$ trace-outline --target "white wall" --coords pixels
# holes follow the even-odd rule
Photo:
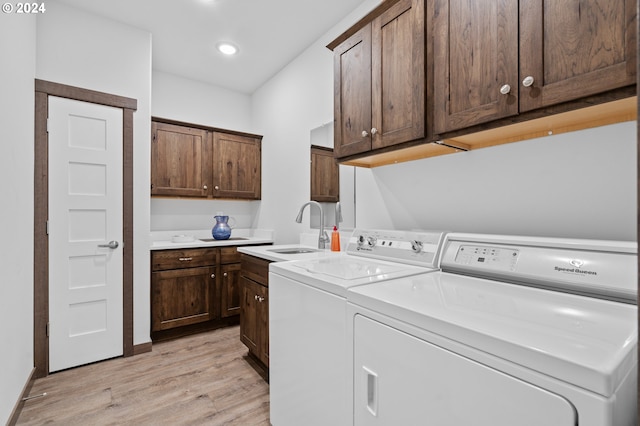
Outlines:
[[[152,88],[152,116],[249,133],[254,133],[251,122],[251,100],[248,95],[196,81],[154,70]],[[212,228],[215,223],[213,217],[218,211],[234,217],[238,228],[253,228],[259,201],[245,201],[186,199],[154,198],[151,202],[151,218],[150,225],[152,231],[204,229]]]
[[[149,239],[150,197],[137,195],[149,193],[151,74],[151,33],[80,11],[52,1],[47,3],[47,12],[37,18],[37,57],[36,78],[137,99],[137,110],[134,114],[134,321],[134,344],[150,342],[150,312]]]
[[[309,158],[310,130],[333,120],[333,53],[325,47],[331,41],[377,5],[379,1],[364,1],[357,9],[311,46],[253,94],[253,119],[256,132],[264,135],[263,146],[263,196],[257,219],[257,227],[275,229],[276,243],[290,243],[298,241],[300,233],[309,229],[309,215],[306,211],[304,224],[295,224],[295,218],[301,205],[310,199],[310,169]]]
[[[506,145],[377,168],[357,170],[357,225],[364,227],[400,229],[442,229],[455,231],[604,239],[636,240],[637,207],[636,176],[636,122],[627,122],[608,126],[563,134]]]
[[[36,21],[35,16],[2,13],[0,17],[0,56],[4,62],[0,69],[0,170],[3,183],[0,187],[0,198],[2,202],[2,232],[3,242],[0,246],[0,268],[2,272],[0,283],[0,341],[0,424],[4,424],[8,419],[33,368],[33,219],[34,109],[34,83],[36,51]]]

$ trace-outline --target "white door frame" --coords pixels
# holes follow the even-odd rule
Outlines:
[[[137,100],[110,94],[35,79],[35,89],[34,206],[34,363],[35,371],[34,378],[45,377],[49,371],[49,345],[47,327],[49,315],[49,269],[48,265],[49,251],[46,224],[48,216],[48,137],[47,133],[48,95],[120,108],[123,110],[123,286],[123,353],[125,357],[151,350],[149,345],[143,345],[139,348],[134,348],[133,341],[133,156],[133,114],[137,109]]]

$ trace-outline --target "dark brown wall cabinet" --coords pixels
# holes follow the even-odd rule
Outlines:
[[[329,148],[311,145],[311,200],[321,202],[338,202],[340,198],[339,166],[334,156],[333,149]]]
[[[635,84],[636,57],[635,0],[569,0],[560,2],[532,0],[488,0],[480,2],[463,2],[448,0],[435,0],[433,21],[434,79],[434,133],[444,133],[605,92]]]
[[[233,133],[172,122],[162,122],[153,120],[152,127],[151,168],[151,196],[199,197],[251,199],[261,199],[261,136]]]
[[[240,258],[236,247],[202,248],[151,251],[151,318],[152,338],[154,333],[204,323],[214,326],[218,319],[238,316],[240,312],[239,274],[240,268]]]
[[[240,339],[248,348],[250,353],[267,367],[269,366],[269,311],[268,288],[268,267],[270,261],[241,253],[240,292],[241,296],[240,331]]]
[[[337,158],[364,153],[425,137],[426,108],[425,37],[425,23],[424,0],[400,0],[377,16],[345,40],[328,46],[334,51],[334,148]]]

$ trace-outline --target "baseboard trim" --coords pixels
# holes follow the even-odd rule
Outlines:
[[[152,342],[148,342],[146,343],[135,345],[133,347],[133,356],[153,351],[152,350]]]
[[[16,425],[20,414],[24,406],[25,402],[24,398],[28,396],[32,388],[35,381],[35,374],[36,368],[34,367],[29,375],[27,380],[10,416],[7,423],[7,426],[12,426]]]

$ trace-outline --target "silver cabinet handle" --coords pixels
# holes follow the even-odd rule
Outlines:
[[[107,244],[101,244],[97,246],[101,248],[106,248],[115,249],[119,247],[119,243],[116,241],[111,241]]]
[[[208,188],[207,185],[204,185],[203,188],[205,190],[209,189]]]
[[[215,274],[211,274],[211,278],[214,279],[215,279]]]
[[[362,138],[366,138],[369,135],[367,131],[363,130],[361,134],[362,136]]]
[[[190,261],[194,258],[190,257],[181,257],[180,256],[179,261]]]
[[[219,186],[217,185],[215,185],[214,188],[215,190],[219,190]]]
[[[229,275],[225,272],[224,274],[223,272],[223,276],[226,277]]]
[[[506,95],[510,93],[511,89],[510,85],[508,84],[503,84],[505,85],[501,86],[500,91],[501,94]]]
[[[254,295],[254,300],[258,301],[256,300],[258,300],[258,295]]]
[[[534,77],[532,76],[528,76],[523,79],[522,84],[525,87],[529,87],[533,85],[534,81]]]
[[[371,134],[373,135],[377,134],[378,131],[377,128],[376,129],[375,127],[371,129]]]

